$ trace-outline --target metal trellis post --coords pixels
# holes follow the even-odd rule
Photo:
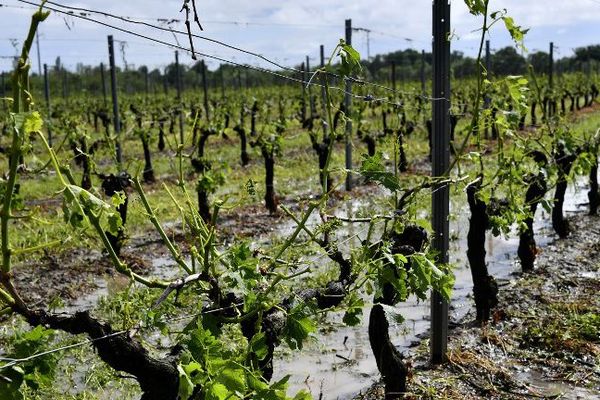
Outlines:
[[[448,0],[433,0],[433,57],[432,130],[432,177],[444,177],[448,175],[449,161],[450,117],[449,119],[450,103],[450,5]],[[436,184],[432,193],[432,225],[434,233],[433,247],[437,254],[437,262],[441,264],[447,264],[449,260],[448,256],[449,242],[449,184]],[[436,363],[444,362],[446,358],[448,329],[448,304],[443,298],[440,293],[434,290],[431,296],[431,362]]]
[[[114,47],[113,36],[109,34],[108,38],[109,58],[111,81],[111,85],[113,108],[113,117],[114,127],[116,138],[116,158],[120,168],[122,160],[122,152],[120,140],[120,133],[121,127],[119,113],[117,90],[117,83],[115,62],[114,51]]]

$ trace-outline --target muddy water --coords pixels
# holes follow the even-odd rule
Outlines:
[[[361,326],[347,327],[341,323],[341,313],[330,313],[327,320],[327,332],[319,332],[305,346],[301,352],[291,352],[283,345],[279,347],[275,362],[275,380],[290,374],[290,394],[302,389],[310,390],[315,399],[349,399],[367,388],[380,377],[369,345],[367,329],[369,309],[366,308]],[[472,289],[470,272],[466,259],[466,236],[468,228],[468,215],[461,211],[465,208],[464,201],[457,201],[450,206],[458,216],[451,223],[452,238],[450,253],[451,262],[455,265],[456,283],[451,304],[451,320],[457,320],[463,317],[473,304],[470,294]],[[426,337],[429,326],[429,302],[420,302],[413,298],[398,305],[396,310],[406,319],[403,324],[394,326],[390,332],[394,343],[401,352],[405,353],[422,338]],[[490,271],[500,282],[508,280],[520,269],[515,262],[518,237],[514,235],[507,239],[488,236],[486,248]],[[86,296],[81,297],[63,310],[67,311],[93,309],[100,298],[123,290],[129,282],[119,276],[108,276],[95,282],[98,289]],[[386,195],[379,192],[368,198],[348,201],[334,211],[335,215],[348,217],[369,215],[377,206],[375,198]],[[535,219],[536,239],[539,246],[545,246],[554,239],[549,215],[540,209]],[[365,239],[367,224],[347,225],[340,230],[341,237],[354,237],[349,241],[344,242],[340,247],[344,252],[359,244],[359,239]],[[153,260],[152,274],[166,279],[181,275],[169,257],[158,257]],[[576,190],[571,187],[566,197],[565,212],[570,213],[581,210],[580,204],[587,202],[587,190],[582,185]],[[260,238],[259,242],[267,243],[274,239],[288,236],[295,228],[295,224],[290,221],[271,233]],[[306,225],[315,227],[321,221],[315,212]],[[311,256],[307,260],[314,263],[324,263],[327,259],[321,256]],[[538,378],[539,386],[553,390],[545,386],[542,380]],[[568,392],[568,388],[561,386],[560,391]]]
[[[347,327],[341,324],[341,315],[331,315],[332,325],[328,332],[319,332],[302,352],[291,352],[281,345],[275,363],[276,379],[290,374],[290,394],[302,389],[310,391],[316,399],[350,399],[380,378],[370,347],[367,330],[369,309],[365,309],[361,327]],[[471,276],[466,257],[466,237],[468,229],[468,213],[463,211],[465,207],[465,201],[456,201],[451,204],[451,211],[457,215],[451,222],[452,241],[450,251],[450,259],[455,267],[456,282],[451,303],[451,320],[459,320],[474,306],[471,295],[472,289]],[[407,353],[410,347],[428,334],[429,324],[429,302],[420,302],[412,298],[397,306],[398,311],[405,319],[405,323],[390,330],[394,343],[402,353]],[[516,253],[518,245],[518,236],[514,233],[508,238],[494,237],[489,233],[486,243],[488,266],[490,273],[501,283],[508,281],[519,269]],[[556,237],[552,229],[550,217],[543,209],[539,209],[534,224],[538,246],[543,247],[549,244]],[[587,188],[582,183],[574,187],[569,187],[564,208],[566,214],[581,211],[587,201]],[[351,200],[343,207],[335,212],[336,215],[352,216],[358,211],[369,206],[370,200]],[[282,228],[281,235],[291,232],[295,226],[291,225]],[[357,233],[364,238],[360,231],[362,227],[356,225],[350,235]],[[316,224],[318,219],[316,215],[307,225]],[[569,392],[568,387],[562,387],[562,392]]]

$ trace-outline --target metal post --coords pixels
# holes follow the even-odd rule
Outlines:
[[[449,39],[450,31],[450,7],[449,0],[433,0],[433,63],[432,124],[432,177],[443,177],[448,175],[449,159],[450,120],[449,116],[450,104],[450,43]],[[449,236],[449,184],[435,185],[432,195],[432,225],[434,233],[433,247],[437,254],[437,263],[448,264]],[[448,329],[448,305],[439,292],[433,291],[431,297],[431,362],[440,363],[446,360]]]
[[[306,67],[304,62],[302,62],[300,67],[301,73],[300,79],[301,81],[301,95],[302,93],[301,102],[301,112],[302,124],[304,124],[307,117],[307,110],[306,91],[305,82],[307,81],[306,72]]]
[[[63,68],[62,73],[63,94],[63,98],[66,99],[68,98],[68,88],[67,73],[66,69]]]
[[[40,50],[39,37],[39,31],[36,30],[36,44],[37,50],[38,68],[39,75],[41,78],[42,73],[41,60]]]
[[[116,156],[119,170],[121,169],[122,157],[122,152],[120,140],[120,135],[121,127],[119,113],[117,90],[116,72],[114,51],[114,47],[113,36],[109,34],[108,38],[109,56],[109,60],[111,81],[111,85],[113,108],[113,115],[114,129],[116,137]]]
[[[391,64],[391,72],[392,88],[395,92],[396,88],[396,65],[395,61],[392,61]]]
[[[352,168],[352,131],[351,110],[352,100],[351,96],[352,86],[348,79],[345,86],[346,93],[345,94],[345,112],[347,119],[346,118],[345,137],[345,166],[349,172]],[[348,18],[345,22],[345,40],[348,45],[352,45],[352,20]],[[349,191],[352,189],[352,178],[350,173],[348,172],[346,176],[346,190]]]
[[[552,88],[553,84],[553,80],[554,60],[554,43],[550,41],[549,61],[548,71],[549,83],[549,87]]]
[[[44,92],[47,108],[47,119],[49,122],[51,118],[50,95],[50,89],[49,84],[47,64],[43,64],[44,78]],[[48,143],[51,148],[52,146],[52,139],[51,124],[47,124],[48,138]]]
[[[315,107],[314,107],[310,84],[307,86],[308,96],[308,103],[310,110],[310,114],[311,120],[314,120]],[[310,81],[310,64],[309,57],[307,54],[306,59],[306,78],[308,78],[304,81],[306,82]]]
[[[225,83],[224,74],[224,70],[221,66],[220,72],[221,90],[222,98],[224,101],[225,97]]]
[[[183,144],[184,140],[184,130],[183,123],[184,125],[182,108],[183,107],[182,102],[182,84],[181,80],[179,60],[178,52],[176,49],[175,53],[176,75],[177,102],[180,108],[179,111],[179,117],[180,139],[180,143]]]
[[[490,41],[486,39],[485,48],[485,67],[488,80],[491,76],[491,62],[490,45]],[[491,104],[491,100],[489,94],[486,93],[484,99],[484,108],[489,109]],[[485,139],[488,139],[489,133],[489,129],[486,123],[485,134],[484,132]]]
[[[421,91],[423,96],[426,96],[426,86],[425,65],[425,50],[422,50],[421,57],[420,79],[421,81]]]
[[[323,72],[321,80],[322,84],[321,88],[322,104],[322,114],[323,112],[322,118],[323,132],[324,138],[327,138],[327,96],[325,84],[325,80],[327,79],[326,75]],[[320,45],[320,66],[324,71],[325,64],[324,45]]]
[[[208,89],[207,85],[206,74],[206,66],[204,60],[201,61],[202,75],[203,86],[204,98],[204,105],[206,117],[207,122],[208,121],[210,120],[209,109]]]
[[[102,62],[100,65],[101,78],[102,88],[102,92],[104,101],[104,105],[106,108],[107,102],[107,89],[106,85],[105,72],[104,65]]]

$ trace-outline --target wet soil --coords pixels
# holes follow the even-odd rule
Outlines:
[[[598,324],[600,305],[598,294],[600,287],[600,218],[578,213],[569,219],[573,232],[568,238],[551,242],[540,254],[534,271],[526,274],[518,273],[500,289],[500,306],[495,309],[492,322],[484,327],[474,324],[474,310],[469,311],[450,327],[447,365],[431,366],[428,359],[427,339],[411,351],[408,356],[414,367],[405,399],[528,399],[537,398],[586,399],[600,399],[600,328]],[[354,399],[383,399],[382,387],[376,384],[364,394],[360,394]],[[591,327],[588,319],[596,321]]]

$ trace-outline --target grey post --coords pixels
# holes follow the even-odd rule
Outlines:
[[[314,119],[314,115],[315,109],[312,96],[310,84],[308,87],[307,85],[308,95],[308,103],[310,107],[310,116],[313,121]],[[307,76],[306,82],[310,81],[311,80],[310,76],[311,72],[310,67],[309,57],[307,54],[306,59],[306,70]]]
[[[321,80],[322,112],[323,113],[322,118],[323,132],[324,138],[327,138],[327,96],[325,84],[325,80],[327,79],[325,72],[324,74],[323,72]],[[324,69],[325,65],[324,45],[320,45],[320,65],[321,69]]]
[[[553,81],[554,61],[554,43],[550,41],[549,57],[548,76],[549,82],[549,86],[551,89],[553,85]]]
[[[345,87],[345,112],[347,119],[346,118],[345,135],[345,166],[348,171],[352,170],[352,130],[351,111],[352,99],[351,95],[352,87],[350,80],[346,80]],[[352,45],[352,20],[348,18],[345,22],[345,40],[348,45]],[[346,175],[346,190],[348,191],[352,190],[352,176],[349,171]]]
[[[40,50],[39,37],[39,30],[36,30],[36,43],[37,53],[38,67],[38,71],[40,76],[42,75],[41,58]]]
[[[307,117],[307,108],[306,93],[306,89],[305,82],[307,81],[306,72],[306,67],[304,62],[302,62],[300,67],[301,71],[301,88],[302,92],[301,115],[303,119],[302,123],[303,125],[305,121],[304,121]]]
[[[108,39],[109,55],[109,59],[111,82],[111,87],[113,107],[113,117],[114,127],[116,138],[116,156],[119,170],[121,169],[122,157],[122,152],[120,140],[120,134],[121,128],[119,112],[117,90],[117,82],[115,62],[114,51],[114,47],[113,36],[109,34]]]
[[[67,70],[66,70],[63,65],[62,74],[63,94],[63,98],[66,99],[68,98],[68,85]]]
[[[209,107],[208,89],[207,85],[206,72],[206,65],[204,61],[204,60],[201,61],[202,75],[203,90],[204,96],[204,107],[206,116],[206,120],[208,121],[210,120]]]
[[[396,65],[395,61],[392,61],[391,64],[391,74],[392,88],[395,92],[396,88]]]
[[[50,95],[50,91],[48,75],[48,71],[47,64],[43,64],[44,80],[44,92],[47,108],[47,115],[48,115],[47,119],[49,122],[51,118]],[[48,143],[51,148],[52,146],[52,139],[51,124],[49,123],[47,124],[48,138]]]
[[[433,0],[433,57],[432,130],[432,177],[443,177],[448,174],[449,160],[450,118],[449,119],[450,101],[450,43],[448,39],[450,34],[450,7],[449,0]],[[438,255],[437,262],[443,264],[448,263],[449,235],[449,184],[435,185],[432,194],[432,225],[434,233],[433,246]],[[448,326],[448,305],[439,292],[433,291],[431,297],[431,362],[440,363],[446,361]]]
[[[106,84],[105,73],[104,64],[100,62],[101,84],[102,82],[102,92],[104,101],[104,105],[106,108],[107,100],[107,89]]]
[[[422,50],[421,55],[420,79],[421,83],[421,91],[423,96],[426,96],[426,86],[425,65],[425,50]]]
[[[220,76],[221,90],[222,98],[224,101],[225,97],[225,87],[224,70],[222,66],[221,65],[220,72]]]
[[[183,144],[184,140],[184,125],[183,116],[182,91],[182,84],[181,80],[179,60],[178,51],[175,51],[176,81],[177,98],[178,106],[180,107],[179,112],[179,117],[180,139],[180,143]]]
[[[487,79],[490,79],[491,75],[491,61],[490,44],[490,40],[486,40],[485,47],[485,70],[486,68]],[[489,109],[491,104],[491,100],[488,94],[486,92],[484,99],[484,108]],[[488,139],[489,133],[489,129],[486,127],[484,135],[486,139]]]

